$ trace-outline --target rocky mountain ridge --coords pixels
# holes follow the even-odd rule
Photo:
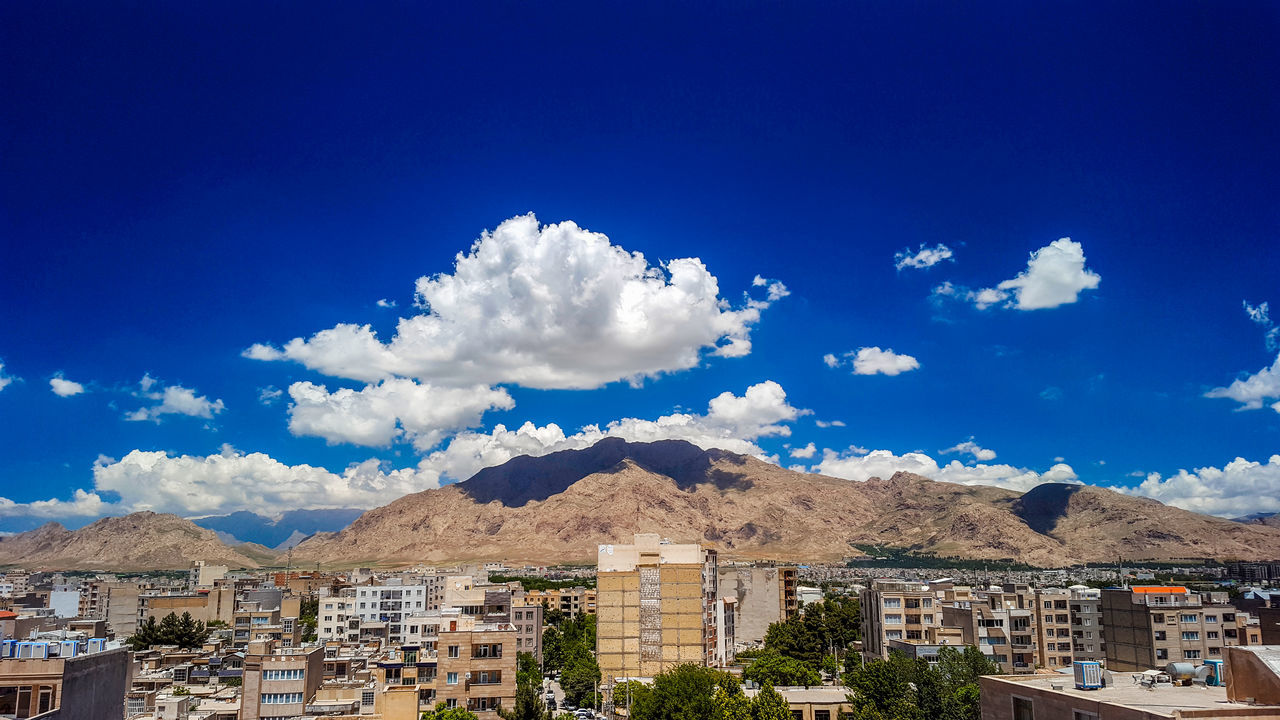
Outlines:
[[[409,495],[364,513],[342,531],[314,533],[294,546],[294,563],[331,565],[432,563],[496,559],[528,563],[593,562],[596,544],[629,542],[635,532],[656,532],[680,542],[707,542],[729,558],[830,562],[861,554],[856,546],[892,547],[969,559],[1010,559],[1049,568],[1089,562],[1194,558],[1273,559],[1280,551],[1280,528],[1213,518],[1094,486],[1045,483],[1023,494],[994,487],[942,483],[905,472],[861,482],[795,472],[750,457],[719,450],[704,450],[680,440],[633,444],[612,437],[589,448],[536,457],[523,456],[481,471],[467,481]],[[212,531],[172,515],[137,513],[121,518],[105,518],[72,533],[55,522],[0,541],[0,564],[70,569],[183,569],[196,559],[240,568],[284,562],[282,555],[259,545],[226,546]]]

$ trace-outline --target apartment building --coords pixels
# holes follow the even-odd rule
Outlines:
[[[538,662],[542,663],[542,640],[544,617],[544,608],[539,604],[524,606],[513,606],[511,610],[511,621],[516,630],[515,648],[517,652],[526,652],[532,654]]]
[[[1052,669],[1072,667],[1073,655],[1072,625],[1070,613],[1071,591],[1066,589],[1035,589],[1032,604],[1034,611],[1034,622],[1039,640],[1037,644],[1037,662],[1041,667]]]
[[[597,586],[597,653],[604,684],[626,677],[650,677],[683,663],[714,664],[718,645],[716,618],[717,582],[717,556],[715,550],[696,544],[673,544],[653,534],[637,534],[630,545],[598,545]]]
[[[323,680],[323,661],[324,651],[323,647],[278,649],[273,652],[265,652],[272,646],[265,642],[254,642],[244,658],[240,710],[240,720],[269,720],[304,716],[306,704],[312,701]]]
[[[942,622],[943,626],[960,628],[963,645],[974,645],[1000,666],[1003,674],[1034,673],[1037,660],[1037,636],[1034,611],[1027,607],[1007,607],[1001,596],[959,602],[942,608]]]
[[[466,709],[482,717],[496,717],[496,710],[502,706],[513,707],[515,698],[517,659],[513,648],[517,633],[513,624],[478,621],[475,617],[457,614],[456,617],[445,616],[431,647],[414,644],[394,648],[375,662],[373,671],[379,695],[374,710],[386,720],[416,720],[420,712],[431,709],[438,703]]]
[[[386,634],[388,642],[392,644],[404,644],[406,625],[405,619],[409,614],[426,612],[427,608],[427,585],[375,585],[356,587],[356,613],[362,624],[378,622],[386,623]]]
[[[761,645],[770,624],[786,621],[798,613],[799,605],[797,594],[797,569],[793,567],[767,567],[723,566],[718,569],[718,590],[720,598],[733,600],[733,621],[736,642],[747,645]]]
[[[317,619],[317,638],[322,641],[336,641],[357,642],[359,638],[360,619],[355,611],[356,607],[355,590],[344,590],[341,596],[320,598],[318,602]]]
[[[1105,662],[1105,631],[1102,621],[1101,598],[1101,590],[1081,585],[1069,587],[1071,593],[1068,607],[1071,621],[1072,655],[1073,660]]]
[[[570,619],[574,618],[579,614],[595,615],[597,606],[597,589],[582,587],[572,587],[568,588],[526,591],[517,596],[516,603],[524,605],[544,605],[549,609],[557,609]]]
[[[1102,591],[1102,618],[1106,633],[1106,664],[1111,670],[1128,671],[1161,668],[1173,661],[1186,661],[1201,665],[1205,659],[1222,659],[1224,646],[1241,644],[1238,610],[1226,604],[1226,593],[1209,593],[1204,597],[1181,586],[1138,586],[1130,588],[1107,588]]]
[[[927,584],[894,579],[875,579],[860,594],[860,610],[863,633],[863,655],[866,660],[887,659],[891,641],[903,641],[907,643],[927,643],[926,634],[934,627],[943,624],[943,617],[934,591]]]
[[[210,565],[201,560],[196,560],[191,564],[189,581],[192,586],[198,588],[208,588],[213,587],[216,581],[224,579],[229,571],[230,567],[223,565]]]

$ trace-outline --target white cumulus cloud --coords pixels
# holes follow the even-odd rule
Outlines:
[[[65,379],[60,373],[49,379],[51,391],[55,394],[61,397],[69,397],[86,392],[83,384]]]
[[[792,448],[789,453],[790,457],[801,459],[808,459],[814,457],[816,450],[815,443],[811,442],[802,448]]]
[[[1272,455],[1265,464],[1238,457],[1220,468],[1209,466],[1188,471],[1183,469],[1166,478],[1157,473],[1150,473],[1136,488],[1120,490],[1131,494],[1150,497],[1170,505],[1197,512],[1227,517],[1238,517],[1257,512],[1280,512],[1280,455]]]
[[[392,308],[397,307],[397,302],[393,300],[389,300],[384,298],[380,299],[376,302],[377,307],[384,308]]]
[[[411,377],[437,386],[466,387],[509,383],[538,388],[594,388],[622,379],[633,381],[696,367],[704,351],[735,358],[751,351],[750,330],[770,300],[751,300],[737,309],[720,297],[718,279],[696,258],[675,259],[654,268],[641,253],[625,251],[600,233],[590,232],[569,221],[544,226],[531,214],[509,219],[477,240],[467,253],[458,253],[453,273],[424,276],[416,282],[416,304],[422,312],[401,319],[391,340],[383,344],[368,325],[340,324],[306,338],[295,338],[280,348],[259,344],[246,349],[244,356],[262,360],[290,359],[325,374],[372,383],[394,377]],[[787,294],[785,285],[765,280],[768,296],[774,300]]]
[[[1280,398],[1280,354],[1270,367],[1264,368],[1253,374],[1235,380],[1229,386],[1213,388],[1204,394],[1206,398],[1226,398],[1241,403],[1240,410],[1261,409],[1266,401]],[[1280,402],[1270,406],[1280,413]]]
[[[1085,267],[1086,261],[1082,245],[1068,238],[1061,238],[1031,253],[1026,269],[1014,278],[1000,282],[996,287],[975,290],[945,282],[932,289],[932,297],[936,300],[953,299],[971,303],[980,311],[996,305],[1021,310],[1047,309],[1077,302],[1082,291],[1098,288],[1101,276]]]
[[[424,451],[436,446],[447,435],[479,424],[483,413],[491,409],[511,409],[515,403],[505,389],[480,385],[468,388],[443,388],[396,377],[358,390],[343,388],[330,392],[325,386],[307,382],[295,382],[288,390],[293,402],[289,409],[289,429],[294,435],[322,437],[332,444],[342,442],[368,446],[385,446],[402,437]]]
[[[864,347],[845,353],[839,357],[832,354],[825,354],[822,362],[832,369],[847,364],[852,364],[853,374],[862,375],[882,374],[891,376],[917,369],[921,366],[916,358],[909,355],[896,353],[891,349],[882,349],[878,347]]]
[[[976,460],[986,462],[994,459],[998,456],[995,451],[980,447],[971,437],[968,441],[962,442],[956,445],[941,451],[941,454],[951,454],[955,453],[966,454],[971,454]],[[1061,462],[1061,458],[1056,458],[1056,461]]]
[[[1245,300],[1243,306],[1248,317],[1255,323],[1263,327],[1265,332],[1264,339],[1267,349],[1272,351],[1280,349],[1280,329],[1270,317],[1269,303],[1265,301],[1256,306],[1252,306]]]
[[[1023,492],[1045,482],[1079,483],[1076,473],[1069,465],[1059,462],[1043,473],[1004,464],[990,465],[986,464],[966,465],[954,460],[942,467],[928,454],[912,452],[899,456],[888,450],[867,451],[857,447],[841,452],[824,449],[821,461],[811,469],[821,474],[857,481],[865,481],[873,477],[889,478],[897,471],[910,472],[939,481],[970,485],[990,485]]]
[[[685,440],[705,448],[718,448],[773,460],[754,441],[764,437],[785,437],[791,433],[788,424],[809,412],[789,405],[784,389],[772,380],[749,386],[741,396],[725,391],[709,401],[706,414],[673,413],[653,419],[623,418],[600,425],[588,425],[569,435],[554,423],[541,427],[528,422],[513,431],[500,424],[488,432],[463,431],[423,458],[416,467],[393,469],[375,459],[352,465],[339,473],[308,465],[287,465],[263,453],[243,453],[227,445],[212,456],[171,455],[158,451],[134,450],[118,460],[101,456],[93,466],[94,490],[77,490],[74,501],[53,500],[17,503],[0,498],[0,516],[37,515],[43,517],[120,513],[148,510],[191,516],[248,510],[269,515],[290,509],[380,506],[409,493],[440,486],[442,479],[463,480],[485,467],[496,465],[520,455],[542,455],[560,450],[585,448],[606,437],[619,437],[630,441]],[[109,503],[102,499],[107,493],[120,499]]]
[[[922,243],[915,253],[907,248],[895,254],[895,268],[900,271],[907,268],[920,269],[930,268],[940,262],[953,258],[953,251],[944,244],[939,243],[931,248]]]
[[[158,422],[166,415],[182,415],[209,419],[226,409],[222,399],[211,400],[206,396],[198,395],[196,390],[178,385],[172,385],[159,388],[159,381],[145,374],[139,386],[143,389],[137,396],[155,402],[151,405],[126,413],[125,419],[131,421],[144,421],[149,420]]]

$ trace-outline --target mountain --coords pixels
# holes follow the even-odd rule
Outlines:
[[[1249,524],[1266,525],[1266,526],[1280,528],[1280,513],[1274,512],[1264,513],[1266,512],[1259,512],[1233,519],[1237,522]]]
[[[905,472],[861,483],[787,470],[754,458],[719,450],[703,450],[681,440],[637,444],[610,437],[589,448],[535,457],[523,456],[481,471],[467,481],[410,495],[367,512],[339,532],[317,533],[294,548],[294,562],[355,563],[501,559],[522,562],[593,562],[596,544],[629,542],[635,532],[655,532],[679,542],[706,541],[730,557],[828,561],[859,554],[854,545],[870,544],[979,559],[1011,558],[1039,566],[1062,566],[1081,562],[1199,557],[1254,558],[1273,555],[1280,542],[1280,530],[1205,516],[1097,487],[1046,483],[1024,494],[992,487],[942,483]]]
[[[250,542],[273,548],[279,548],[292,540],[295,545],[301,539],[297,535],[305,537],[318,532],[342,530],[361,514],[364,510],[345,508],[339,509],[299,510],[286,511],[277,519],[246,511],[238,511],[227,515],[192,518],[192,522],[201,527],[219,532],[224,541],[233,544],[240,542]]]
[[[18,564],[30,568],[44,567],[57,569],[112,570],[186,569],[196,559],[237,568],[259,566],[261,561],[274,555],[269,549],[246,546],[243,550],[254,553],[258,560],[223,544],[213,531],[198,527],[189,521],[170,514],[140,512],[125,516],[104,518],[75,531],[69,531],[58,523],[49,523],[36,529],[0,540],[0,564]]]

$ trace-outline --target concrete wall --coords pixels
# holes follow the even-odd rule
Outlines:
[[[62,697],[58,717],[62,720],[118,720],[124,717],[124,698],[129,686],[130,659],[128,651],[124,648],[67,659],[63,670]]]

